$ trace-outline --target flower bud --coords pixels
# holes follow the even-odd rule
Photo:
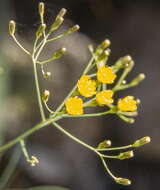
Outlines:
[[[10,35],[14,35],[15,34],[16,26],[16,25],[15,21],[11,20],[9,23],[9,33]]]
[[[119,158],[120,160],[132,158],[134,155],[133,151],[131,150],[132,151],[127,151],[119,154],[118,156],[118,160]]]
[[[43,18],[44,14],[44,10],[45,6],[43,2],[40,2],[38,7],[39,11],[39,15]]]
[[[63,56],[66,51],[66,48],[62,48],[60,49],[55,52],[54,53],[52,57],[54,59],[58,59],[62,57],[62,54]]]
[[[59,12],[56,18],[57,20],[58,18],[59,17],[64,17],[67,11],[65,8],[62,8]]]
[[[120,178],[117,178],[115,179],[116,183],[123,185],[131,185],[131,181],[129,179],[118,177]]]
[[[44,102],[48,102],[49,96],[50,96],[50,92],[47,90],[46,90],[43,92],[42,99]]]
[[[43,74],[44,78],[49,78],[51,76],[51,72],[44,72]]]
[[[151,140],[149,136],[145,136],[147,137],[144,137],[134,142],[132,146],[135,147],[139,147],[144,145],[150,143]]]
[[[36,39],[38,39],[43,35],[43,31],[44,32],[46,28],[46,24],[41,24],[38,29],[36,33]]]
[[[74,26],[68,29],[67,34],[70,34],[79,30],[80,28],[80,26],[78,25],[74,25]]]
[[[60,27],[64,20],[63,17],[58,16],[55,20],[53,24],[51,25],[51,29],[50,29],[52,32],[56,30]]]
[[[103,142],[99,143],[97,149],[103,149],[107,148],[111,146],[111,141],[109,140],[104,140]]]
[[[98,57],[97,61],[101,61],[106,59],[106,57],[107,59],[110,54],[110,50],[108,50],[110,49],[106,50]]]
[[[139,84],[139,83],[145,79],[145,74],[142,73],[140,74],[135,78],[132,80],[130,84],[133,86],[135,86]]]

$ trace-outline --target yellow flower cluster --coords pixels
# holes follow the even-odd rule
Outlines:
[[[83,102],[81,98],[77,97],[72,97],[68,98],[68,99],[65,103],[67,113],[71,114],[72,115],[79,115],[83,114]]]
[[[108,84],[112,84],[116,78],[116,74],[113,72],[112,68],[104,65],[98,68],[97,77],[98,81],[102,83]]]
[[[113,103],[114,102],[113,97],[112,99],[114,93],[113,92],[112,90],[103,90],[99,92],[96,92],[96,81],[90,79],[90,76],[86,75],[82,75],[80,79],[78,80],[77,85],[78,92],[83,96],[87,98],[90,97],[91,97],[96,94],[96,100],[99,105],[108,105]],[[83,100],[80,98],[76,96],[77,97],[70,97],[65,103],[66,110],[68,114],[75,115],[79,115],[83,114]],[[100,67],[99,66],[97,73],[97,80],[102,83],[109,84],[113,83],[117,76],[116,75],[113,71],[112,68],[104,65]],[[123,111],[136,111],[137,109],[137,101],[133,99],[135,98],[132,96],[126,96],[126,97],[119,99],[117,105],[118,110]]]
[[[126,96],[126,97],[119,99],[118,104],[118,109],[121,111],[136,111],[137,109],[137,101],[133,99],[135,98],[132,96]]]
[[[113,102],[112,95],[113,97],[113,91],[111,90],[104,90],[102,91],[97,93],[96,96],[96,101],[97,101],[99,105],[103,105],[112,104]]]
[[[77,84],[78,90],[81,95],[85,97],[90,97],[96,94],[96,83],[93,79],[92,81],[88,75],[83,75],[82,77],[81,75],[80,81],[79,79]]]

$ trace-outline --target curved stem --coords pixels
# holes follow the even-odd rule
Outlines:
[[[26,54],[31,55],[31,53],[22,46],[16,38],[15,35],[12,35],[13,38],[16,43]]]

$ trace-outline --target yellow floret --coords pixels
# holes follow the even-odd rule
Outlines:
[[[72,97],[68,99],[65,103],[67,113],[73,115],[79,115],[83,114],[83,102],[81,98],[77,97]]]
[[[127,96],[123,98],[118,100],[118,109],[121,111],[136,111],[137,109],[137,101],[133,99],[135,98],[132,96]]]
[[[112,95],[113,97],[113,91],[111,90],[104,90],[102,91],[97,93],[96,98],[96,102],[97,100],[98,104],[103,105],[112,104],[113,102]]]
[[[81,75],[80,81],[79,79],[77,84],[78,90],[81,95],[85,97],[90,97],[96,94],[96,83],[93,79],[92,81],[88,75],[83,75],[82,77]]]
[[[97,77],[98,81],[104,83],[108,84],[112,84],[116,78],[116,74],[113,72],[112,68],[104,65],[98,68]]]

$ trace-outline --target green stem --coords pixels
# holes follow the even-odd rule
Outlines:
[[[42,101],[41,97],[39,84],[37,70],[36,63],[33,59],[33,62],[34,74],[35,80],[36,88],[38,100],[39,106],[41,117],[44,122],[45,119],[45,114],[44,113]]]
[[[29,162],[30,158],[26,148],[24,140],[20,140],[20,144],[23,152],[27,162],[28,160]]]
[[[100,157],[105,168],[111,177],[115,180],[116,178],[109,169],[103,157],[101,155]]]
[[[87,114],[79,115],[71,115],[65,114],[62,116],[68,118],[66,117],[70,118],[69,117],[73,118],[77,118],[90,117],[96,117],[109,114],[113,114],[116,113],[112,110],[107,111],[98,113]]]
[[[131,145],[126,145],[128,146],[115,147],[111,148],[97,149],[95,150],[100,151],[112,151],[117,150],[128,149],[134,147]]]
[[[28,130],[21,135],[10,141],[4,145],[0,147],[0,153],[10,148],[14,145],[18,143],[22,140],[26,138],[28,136],[35,132],[43,127],[44,127],[52,123],[53,122],[58,120],[62,118],[62,116],[58,116],[60,117],[56,117],[52,118],[54,117],[44,120],[46,121],[43,121],[36,125],[32,128]]]
[[[26,54],[31,55],[31,53],[22,46],[16,38],[15,35],[12,35],[13,38],[16,43]]]

